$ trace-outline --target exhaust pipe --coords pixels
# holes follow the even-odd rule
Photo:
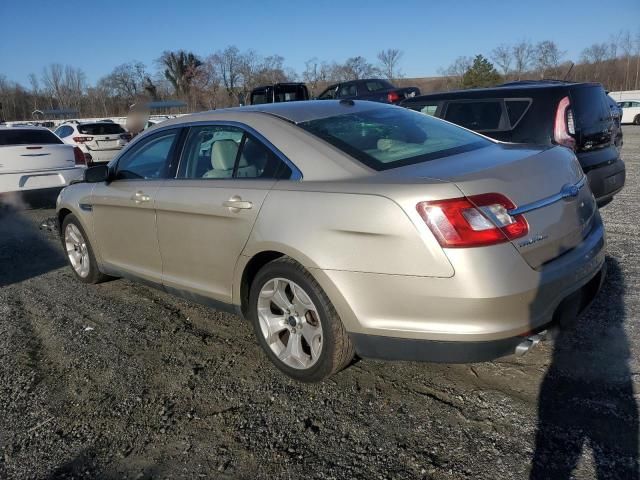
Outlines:
[[[546,330],[536,334],[527,337],[520,342],[516,347],[514,352],[516,356],[521,356],[525,354],[534,347],[541,341],[546,337],[547,332]]]

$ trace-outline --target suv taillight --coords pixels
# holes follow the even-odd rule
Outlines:
[[[122,133],[124,134],[120,134],[120,139],[127,141],[130,141],[132,139],[132,135],[129,133]]]
[[[93,137],[87,136],[75,136],[77,137],[73,137],[73,141],[77,143],[82,143],[89,142],[93,140]]]
[[[393,91],[388,93],[387,98],[389,103],[394,103],[400,100],[400,96],[397,92]]]
[[[575,128],[573,112],[571,108],[570,100],[568,96],[564,96],[558,104],[555,117],[554,126],[554,141],[558,144],[565,146],[572,149],[575,149],[575,138],[571,135],[575,135]]]
[[[76,147],[73,148],[74,152],[75,165],[78,166],[82,166],[87,164],[86,160],[85,155],[80,148],[76,146]]]
[[[529,228],[526,219],[521,215],[510,215],[508,211],[514,209],[515,205],[506,196],[496,193],[478,195],[444,200],[420,202],[416,205],[416,209],[439,242],[441,246],[446,248],[477,247],[502,243],[527,235]]]

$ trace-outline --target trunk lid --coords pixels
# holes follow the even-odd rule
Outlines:
[[[479,150],[398,169],[393,175],[428,177],[453,182],[466,197],[489,193],[499,193],[508,197],[518,208],[538,206],[522,213],[529,224],[528,234],[511,242],[531,267],[537,268],[577,246],[589,232],[597,215],[597,207],[579,164],[571,151],[564,147],[535,147],[510,144],[501,144]]]
[[[73,146],[62,144],[60,145],[32,145],[0,146],[0,174],[14,172],[35,171],[65,168],[70,168],[75,166],[75,160]]]

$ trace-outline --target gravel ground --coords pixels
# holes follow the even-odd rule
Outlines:
[[[553,344],[547,341],[524,357],[470,365],[450,365],[361,361],[322,384],[309,385],[292,382],[273,368],[259,349],[249,325],[233,315],[218,312],[124,280],[89,287],[73,280],[54,234],[37,227],[54,212],[46,209],[23,211],[0,209],[0,478],[28,479],[81,478],[182,478],[295,479],[299,478],[434,479],[523,479],[533,470],[535,478],[570,478],[616,478],[638,478],[638,411],[640,332],[637,322],[640,312],[640,275],[638,209],[640,205],[640,127],[624,127],[627,186],[603,212],[608,232],[608,277],[601,295],[580,320],[580,328],[561,334]]]

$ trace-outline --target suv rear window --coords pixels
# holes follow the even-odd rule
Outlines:
[[[572,106],[576,116],[575,121],[578,128],[592,127],[601,125],[602,122],[608,120],[610,116],[610,112],[608,106],[605,102],[605,97],[604,90],[600,87],[594,86],[573,87],[570,91]]]
[[[382,108],[350,114],[341,115],[304,122],[298,125],[312,134],[324,140],[368,166],[379,171],[423,162],[489,146],[491,142],[480,136],[426,115],[408,109]]]
[[[275,87],[275,102],[283,102],[305,100],[307,99],[307,95],[305,95],[305,90],[303,86],[299,85],[279,85]]]
[[[77,130],[78,128],[79,133],[89,135],[115,135],[125,133],[125,131],[119,124],[113,123],[96,123],[92,124],[86,124],[78,125]]]
[[[12,129],[0,129],[0,146],[15,145],[53,144],[62,144],[63,142],[51,132],[46,130]]]
[[[489,101],[452,101],[448,104],[444,118],[449,121],[469,129],[479,131],[500,129],[502,116],[502,105],[500,100],[491,100]]]

